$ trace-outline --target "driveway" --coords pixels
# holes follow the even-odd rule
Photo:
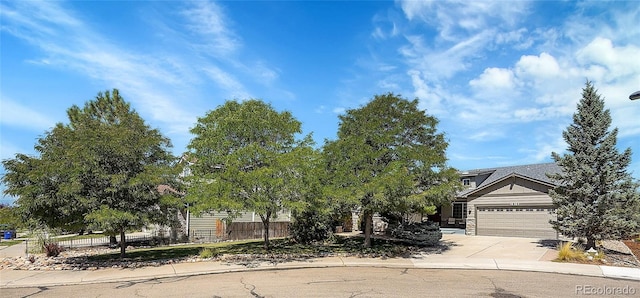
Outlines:
[[[549,261],[556,257],[555,249],[541,244],[540,239],[528,238],[506,237],[480,236],[470,236],[455,234],[443,234],[442,242],[450,248],[440,256],[456,258],[506,259],[515,259],[525,261]]]

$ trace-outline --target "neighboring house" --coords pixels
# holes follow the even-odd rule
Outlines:
[[[231,225],[225,221],[227,214],[223,212],[206,212],[196,216],[189,214],[187,220],[189,234],[189,238],[193,241],[199,241],[201,240],[208,241],[234,239],[245,239],[262,238],[263,232],[262,222],[260,216],[254,212],[242,212],[240,216],[233,219]],[[289,231],[288,227],[291,220],[291,212],[282,211],[277,213],[277,218],[270,220],[270,237],[279,237],[288,236]],[[255,223],[252,225],[242,225],[242,223]]]
[[[442,206],[439,211],[441,226],[446,227],[452,226],[466,228],[466,235],[503,236],[557,239],[559,234],[552,228],[548,221],[556,218],[555,211],[548,191],[556,185],[546,175],[546,173],[558,173],[561,169],[557,164],[553,163],[536,164],[465,171],[460,173],[461,182],[468,188],[457,194],[456,200],[449,206]]]
[[[241,225],[229,226],[225,220],[228,215],[224,212],[204,212],[194,217],[187,208],[186,215],[186,229],[188,237],[192,240],[204,240],[208,241],[229,239],[231,237],[235,239],[261,238],[263,233],[261,225],[255,225],[250,227]],[[288,225],[291,221],[291,213],[287,211],[282,211],[277,213],[277,217],[270,221],[271,225],[270,229],[278,238],[283,234],[288,233]],[[233,224],[240,223],[262,223],[260,216],[254,212],[248,211],[240,213],[240,216],[233,219]],[[186,154],[181,157],[180,163],[184,164],[183,171],[178,175],[182,179],[192,175],[191,166],[194,164],[190,155]],[[243,235],[232,235],[230,234],[240,228],[245,229],[251,229],[251,233],[243,233]]]

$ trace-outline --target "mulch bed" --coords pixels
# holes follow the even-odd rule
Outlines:
[[[631,251],[633,255],[635,255],[636,258],[640,260],[640,242],[639,242],[635,240],[626,240],[622,241]]]

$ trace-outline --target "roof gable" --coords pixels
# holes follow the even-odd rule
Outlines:
[[[555,163],[543,163],[541,164],[535,164],[515,166],[504,167],[489,169],[481,169],[469,171],[467,173],[481,173],[492,172],[485,180],[481,182],[474,188],[465,190],[457,195],[460,197],[466,197],[471,194],[490,186],[503,180],[514,176],[551,186],[557,185],[545,175],[548,173],[551,174],[560,172],[561,168]]]

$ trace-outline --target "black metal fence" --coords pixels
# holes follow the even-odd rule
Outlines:
[[[260,239],[264,237],[264,230],[261,222],[238,222],[225,225],[216,230],[189,230],[189,238],[176,239],[168,233],[160,231],[149,233],[137,233],[126,235],[125,240],[127,246],[151,246],[166,245],[174,243],[194,242],[198,243],[215,242],[231,240]],[[75,238],[67,237],[55,237],[47,238],[46,242],[51,242],[56,243],[64,249],[106,246],[118,246],[120,240],[120,236],[116,236],[116,244],[111,244],[109,235],[100,237]],[[286,237],[290,235],[290,224],[287,222],[272,222],[268,232],[270,237]],[[42,240],[30,239],[26,241],[27,251],[33,252],[42,250]]]
[[[75,239],[55,238],[48,238],[46,242],[58,244],[60,247],[68,249],[73,248],[95,247],[104,246],[106,247],[112,245],[109,236],[104,236],[102,237],[95,237]],[[167,235],[152,233],[147,233],[143,234],[139,234],[125,235],[125,241],[128,246],[131,245],[136,246],[145,245],[154,246],[164,244],[169,244],[176,241],[171,241],[170,237]],[[32,239],[28,239],[26,243],[28,251],[39,251],[42,247],[42,240]],[[119,245],[120,237],[116,235],[116,241],[115,245]]]

